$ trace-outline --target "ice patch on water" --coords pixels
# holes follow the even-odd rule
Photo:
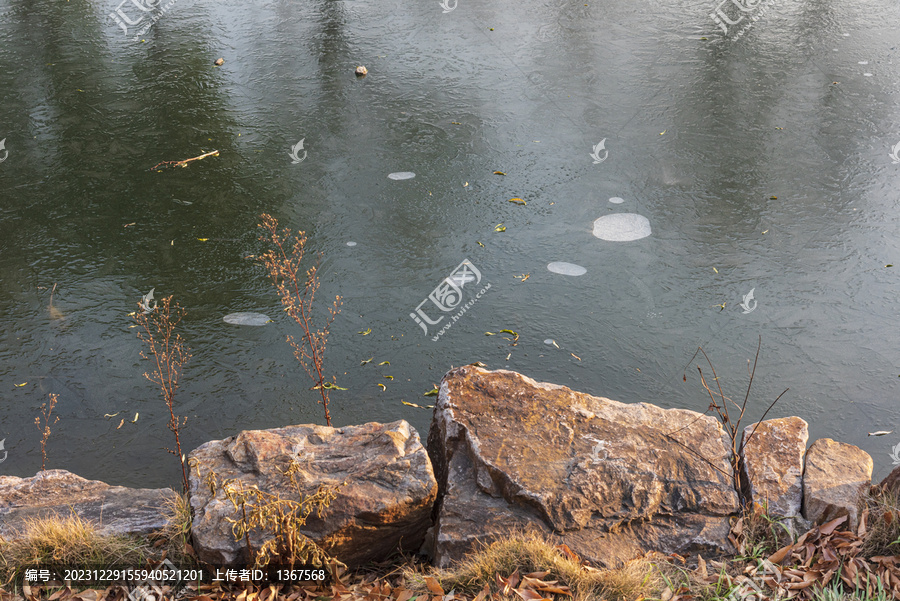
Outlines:
[[[357,245],[358,244],[354,241],[348,241],[346,244],[347,246],[352,247]]]
[[[411,179],[415,177],[415,172],[395,172],[388,174],[388,178],[394,180],[402,180]]]
[[[611,197],[609,200],[610,203],[616,204],[620,204],[624,202],[624,199],[620,197]]]
[[[272,320],[268,316],[260,313],[248,312],[238,312],[224,316],[223,320],[227,323],[235,325],[258,326],[263,326]]]
[[[601,217],[593,222],[593,235],[598,238],[609,241],[633,241],[652,235],[649,219],[641,215],[630,213],[617,213]]]
[[[583,266],[565,262],[552,262],[547,265],[548,270],[555,273],[572,276],[580,276],[585,274],[587,270]]]

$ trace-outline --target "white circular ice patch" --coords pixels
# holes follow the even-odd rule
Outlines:
[[[620,204],[624,202],[624,199],[620,197],[611,197],[609,200],[610,203],[616,204]]]
[[[396,172],[388,174],[388,178],[394,180],[402,180],[411,179],[415,177],[415,173],[411,172]]]
[[[868,63],[868,61],[859,61],[858,64],[863,65],[867,65]]]
[[[356,246],[358,244],[354,241],[349,241],[345,244],[350,247]]]
[[[235,325],[258,326],[264,326],[271,320],[267,315],[251,312],[238,312],[224,316],[223,320],[227,323]]]
[[[874,75],[873,74],[868,72],[862,74],[866,77],[870,77]]]
[[[616,213],[597,218],[593,224],[593,235],[603,240],[612,241],[634,241],[651,235],[651,227],[648,219],[642,215],[630,213]]]
[[[580,276],[585,274],[587,270],[583,266],[565,262],[552,262],[547,265],[548,270],[555,273],[572,276]]]

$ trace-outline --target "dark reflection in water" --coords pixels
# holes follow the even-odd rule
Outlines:
[[[334,391],[331,411],[336,424],[407,419],[424,434],[431,418],[423,396],[450,366],[480,361],[618,400],[704,410],[708,404],[697,381],[681,382],[685,364],[699,344],[706,348],[731,394],[740,397],[759,335],[764,341],[748,418],[757,418],[783,388],[792,388],[773,413],[810,420],[813,437],[827,436],[859,445],[874,456],[877,473],[888,470],[892,438],[866,437],[866,431],[892,430],[898,418],[897,291],[897,191],[900,169],[887,154],[900,141],[897,6],[881,0],[856,4],[775,2],[741,39],[727,39],[709,17],[715,3],[525,1],[513,6],[461,1],[447,13],[439,2],[174,2],[136,42],[108,16],[119,7],[134,21],[140,13],[136,3],[0,1],[0,136],[8,153],[0,165],[0,432],[8,454],[0,472],[28,476],[40,468],[40,435],[33,422],[49,393],[60,394],[47,465],[123,485],[174,485],[179,467],[162,449],[171,445],[163,399],[141,375],[148,368],[128,314],[152,287],[188,308],[181,332],[193,350],[177,398],[186,448],[245,429],[323,421],[315,397],[283,337],[296,332],[253,256],[261,251],[255,227],[263,211],[308,234],[312,250],[322,253],[320,300],[343,296],[343,311],[334,325],[327,366],[347,392]],[[435,341],[410,317],[425,299],[467,257],[492,287]],[[603,241],[591,235],[594,220],[615,213],[637,214],[650,221],[651,236],[630,242]],[[228,324],[222,318],[243,311],[274,318],[262,328]],[[150,167],[214,150],[220,155],[156,173]],[[587,273],[575,278],[547,269],[551,263],[580,265]],[[484,332],[518,331],[518,345]],[[595,163],[590,152],[605,138],[606,159]],[[740,304],[752,288],[758,305],[749,313]],[[302,139],[305,158],[297,163],[290,154]]]

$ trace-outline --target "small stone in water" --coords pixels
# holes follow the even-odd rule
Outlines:
[[[366,76],[368,71],[367,70],[365,66],[358,66],[355,71],[356,76],[361,77]]]
[[[624,202],[624,199],[620,197],[611,197],[609,200],[610,203],[616,204],[620,204]]]
[[[396,172],[388,174],[388,178],[394,180],[402,180],[411,179],[415,177],[415,173],[411,172]]]
[[[584,275],[587,270],[583,266],[565,262],[553,262],[546,265],[549,271],[563,275],[576,276]]]
[[[238,312],[224,316],[223,320],[227,323],[234,325],[259,326],[263,326],[272,320],[267,316],[261,313],[247,312]]]

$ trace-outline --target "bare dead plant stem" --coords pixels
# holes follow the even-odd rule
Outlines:
[[[740,426],[746,410],[761,348],[761,336],[760,336],[747,388],[743,402],[739,405],[732,399],[724,394],[720,380],[711,361],[703,348],[698,347],[688,364],[692,363],[698,354],[702,354],[710,368],[716,387],[715,391],[709,384],[701,366],[697,366],[701,384],[712,401],[704,415],[714,410],[731,441],[731,456],[732,478],[734,486],[746,504],[749,494],[749,482],[744,482],[743,473],[744,462],[743,449],[752,438],[761,422],[764,421],[769,412],[789,389],[785,389],[768,407],[756,424],[747,439],[743,440]],[[670,436],[687,428],[701,418],[699,417],[686,426],[665,435],[671,440],[695,454],[719,472],[723,471],[691,448]],[[729,403],[740,412],[734,420],[729,412]],[[686,380],[686,368],[682,379]]]
[[[58,400],[58,395],[54,393],[49,393],[49,402],[41,404],[41,410],[44,420],[42,428],[40,417],[36,417],[34,423],[42,434],[41,445],[42,464],[41,471],[45,470],[47,457],[46,452],[46,444],[51,433],[50,424],[50,418],[53,410]],[[53,426],[60,420],[57,415],[53,422]]]
[[[141,357],[155,363],[155,371],[143,373],[149,381],[158,385],[169,410],[170,418],[167,426],[175,437],[176,449],[164,449],[177,457],[181,463],[183,491],[188,492],[188,481],[185,460],[180,441],[180,430],[185,424],[188,418],[176,417],[174,410],[174,400],[183,366],[191,357],[190,349],[175,329],[184,316],[186,312],[178,303],[172,303],[172,295],[161,300],[158,307],[149,312],[144,310],[144,306],[138,303],[140,309],[131,315],[139,327],[137,337],[149,346],[149,355],[141,350]]]
[[[313,306],[315,296],[320,284],[317,274],[317,265],[310,267],[302,276],[301,263],[305,254],[307,239],[305,232],[299,231],[295,234],[288,228],[279,231],[277,220],[269,214],[262,214],[259,226],[263,231],[259,238],[270,245],[270,249],[257,258],[264,264],[270,278],[278,293],[285,312],[300,326],[303,333],[299,342],[290,334],[285,337],[293,349],[294,355],[314,384],[312,390],[319,390],[327,426],[332,426],[329,409],[329,390],[338,389],[335,378],[327,382],[324,370],[324,360],[328,335],[331,325],[339,312],[343,300],[337,295],[321,328],[314,327]]]

